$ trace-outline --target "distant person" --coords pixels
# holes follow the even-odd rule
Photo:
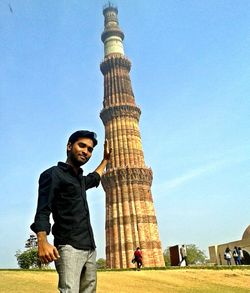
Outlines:
[[[242,251],[241,247],[238,247],[239,257],[241,266],[242,265],[244,264],[244,258],[243,249]]]
[[[228,246],[225,250],[224,254],[224,258],[227,262],[227,265],[232,265],[231,261],[232,257],[232,253],[230,249],[229,248]]]
[[[138,248],[137,246],[137,248],[134,253],[134,261],[136,262],[137,266],[137,270],[140,270],[142,265],[142,253],[139,246]]]
[[[67,145],[67,158],[66,162],[59,162],[57,166],[53,166],[42,173],[39,180],[38,203],[34,222],[30,228],[37,234],[38,244],[38,253],[39,257],[43,263],[48,263],[54,261],[59,278],[58,288],[61,293],[92,293],[96,292],[96,248],[91,224],[86,194],[86,190],[99,186],[100,178],[110,157],[111,151],[108,146],[108,142],[105,140],[103,159],[95,171],[83,177],[83,171],[80,167],[89,161],[92,155],[94,148],[97,144],[96,133],[85,130],[75,131],[69,138]],[[48,242],[47,237],[51,229],[50,216],[51,212],[54,222],[51,233],[54,235],[54,246]]]
[[[186,246],[184,245],[182,245],[180,249],[181,261],[180,260],[179,266],[181,266],[182,262],[185,261],[185,265],[188,266],[187,257],[187,253]]]
[[[233,256],[235,264],[236,265],[240,265],[240,258],[238,248],[235,246],[233,250]]]

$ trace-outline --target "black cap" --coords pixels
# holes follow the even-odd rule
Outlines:
[[[69,143],[73,144],[80,138],[90,138],[93,142],[94,147],[96,146],[98,142],[97,141],[97,136],[95,132],[93,132],[86,130],[80,130],[75,132],[69,137],[68,142],[71,142]]]

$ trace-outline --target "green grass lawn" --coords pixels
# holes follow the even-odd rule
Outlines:
[[[204,269],[191,269],[159,270],[125,271],[106,271],[98,272],[98,284],[97,293],[131,293],[135,292],[152,293],[164,292],[165,293],[177,293],[181,292],[186,293],[218,293],[241,293],[250,292],[250,269],[222,269],[218,270]],[[0,293],[53,293],[57,292],[57,273],[54,271],[33,271],[11,270],[0,270]]]

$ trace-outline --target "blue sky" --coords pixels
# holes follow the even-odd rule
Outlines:
[[[250,102],[249,98],[250,88],[250,2],[246,0],[233,1],[229,0],[145,1],[112,1],[118,6],[120,26],[125,35],[124,45],[126,55],[132,61],[131,78],[136,101],[142,111],[140,127],[146,164],[152,168],[154,176],[152,190],[163,248],[176,244],[193,243],[207,252],[208,246],[241,239],[244,230],[249,225],[250,187],[250,134]],[[17,268],[15,253],[18,249],[24,249],[24,244],[30,233],[29,227],[33,220],[36,207],[38,179],[41,172],[59,161],[66,161],[66,140],[72,132],[79,129],[88,129],[96,131],[100,141],[90,162],[84,167],[85,173],[92,171],[102,158],[102,142],[104,138],[104,127],[99,117],[103,99],[103,78],[98,66],[103,59],[103,45],[100,38],[103,28],[102,6],[107,2],[95,0],[49,1],[14,0],[8,1],[0,0],[0,53],[1,57],[0,76],[0,134],[1,156],[0,176],[1,184],[0,229],[1,233],[0,252],[0,268]],[[98,257],[105,257],[105,193],[100,187],[88,193],[92,223],[98,248]],[[9,9],[9,2],[14,13]]]

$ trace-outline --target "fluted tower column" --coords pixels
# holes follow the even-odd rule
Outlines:
[[[137,105],[136,105],[129,74],[131,66],[131,62],[125,57],[123,45],[124,34],[119,27],[117,15],[118,9],[110,4],[104,8],[103,13],[105,19],[104,24],[104,30],[102,34],[102,40],[104,44],[104,59],[100,66],[101,71],[104,77],[104,93],[103,108],[100,114],[102,120],[105,127],[105,136],[109,141],[113,150],[110,162],[102,179],[102,184],[106,194],[106,259],[108,268],[127,268],[133,266],[131,262],[134,250],[139,246],[142,250],[143,254],[143,265],[146,267],[160,267],[164,266],[163,254],[159,237],[158,229],[151,191],[152,177],[152,170],[145,165],[140,133],[139,126],[139,122],[141,111]]]

